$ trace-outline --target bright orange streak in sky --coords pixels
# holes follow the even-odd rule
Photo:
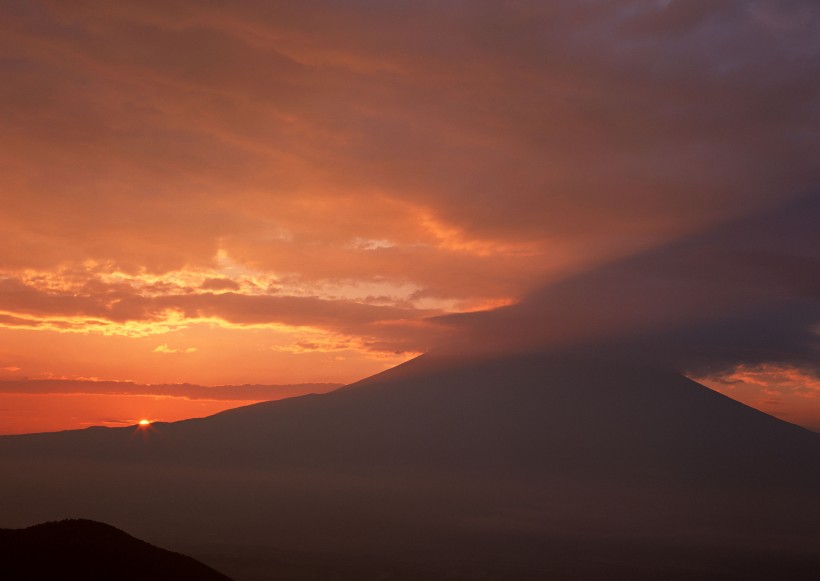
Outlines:
[[[174,421],[195,417],[204,417],[227,409],[255,403],[251,401],[195,401],[179,398],[154,398],[150,396],[104,395],[57,395],[53,394],[41,395],[0,394],[0,434],[12,434],[86,428],[93,425],[116,427],[136,424],[142,419]]]

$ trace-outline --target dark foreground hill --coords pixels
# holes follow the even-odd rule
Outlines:
[[[208,581],[230,581],[227,577],[189,557],[157,547],[133,537],[114,527],[98,522],[81,519],[71,519],[57,522],[49,522],[22,529],[0,529],[0,560],[3,578],[17,581],[55,579],[64,579],[142,581],[149,579],[159,581],[176,581],[184,579]]]
[[[203,559],[239,579],[772,579],[816,579],[820,556],[820,436],[744,406],[670,371],[603,363],[592,358],[539,354],[484,360],[427,356],[332,393],[243,407],[203,419],[139,428],[90,430],[0,438],[0,458],[11,476],[0,484],[1,516],[16,523],[82,511]]]

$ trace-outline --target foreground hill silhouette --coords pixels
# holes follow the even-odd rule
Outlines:
[[[672,372],[603,361],[582,355],[530,354],[483,360],[429,355],[334,392],[238,408],[207,418],[140,428],[100,429],[0,438],[0,457],[12,476],[0,485],[5,518],[18,523],[79,510],[200,558],[239,579],[729,579],[816,579],[820,552],[820,436],[751,409]]]
[[[102,523],[81,519],[71,519],[57,522],[49,522],[22,529],[0,529],[0,557],[3,578],[17,580],[70,579],[99,580],[116,579],[126,581],[150,579],[160,581],[191,579],[206,581],[230,581],[227,577],[189,557],[162,549],[135,538],[116,528]]]

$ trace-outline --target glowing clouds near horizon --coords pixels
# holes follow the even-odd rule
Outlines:
[[[444,302],[435,308],[414,304],[435,302],[425,298],[412,299],[417,287],[402,288],[387,281],[344,281],[307,285],[296,280],[282,281],[272,274],[242,268],[242,274],[208,269],[186,269],[161,275],[129,274],[94,264],[51,272],[30,270],[0,280],[0,336],[16,337],[0,360],[19,377],[96,377],[153,382],[192,381],[205,384],[247,382],[285,382],[315,380],[350,381],[403,361],[429,347],[436,326],[423,319],[443,313]],[[59,352],[64,363],[40,359],[30,350],[37,344],[40,350]],[[311,362],[299,363],[307,355]]]
[[[704,377],[695,377],[696,380],[727,396],[779,418],[820,432],[820,376],[804,369],[779,365],[764,364],[755,366],[742,365],[728,372]]]

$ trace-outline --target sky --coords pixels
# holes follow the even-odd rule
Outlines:
[[[558,344],[649,352],[724,393],[790,420],[820,429],[820,382],[817,369],[820,163],[820,8],[814,0],[308,1],[0,0],[0,421],[0,434],[139,419],[181,419],[272,397],[244,386],[351,382],[441,346],[528,349]],[[201,399],[155,387],[181,383],[233,387],[231,398]]]

